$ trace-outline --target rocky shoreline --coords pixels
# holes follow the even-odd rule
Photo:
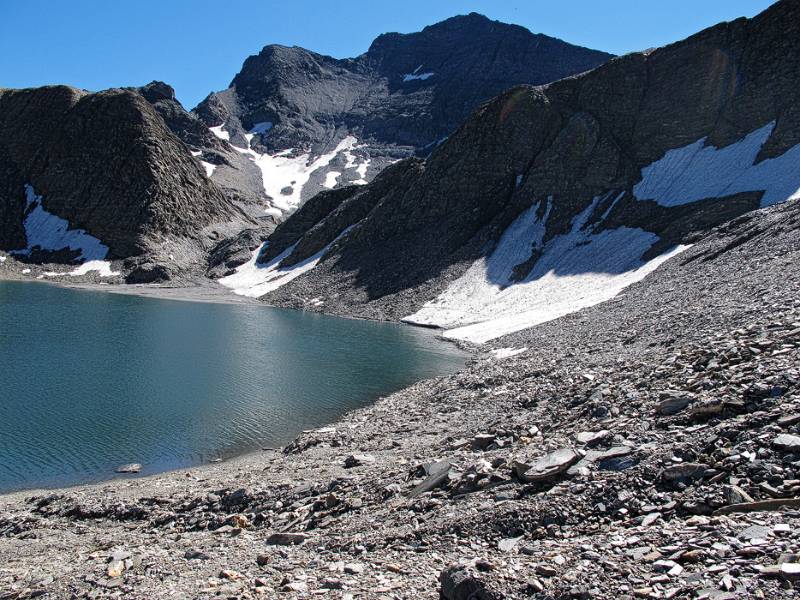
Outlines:
[[[797,202],[739,218],[608,302],[499,340],[455,375],[419,383],[325,428],[305,433],[283,449],[197,469],[46,492],[21,492],[0,497],[0,598],[247,598],[251,597],[410,598],[796,598],[800,552],[800,284]]]

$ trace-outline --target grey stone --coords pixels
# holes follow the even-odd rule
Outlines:
[[[570,466],[574,464],[581,459],[582,455],[576,451],[570,448],[563,448],[531,461],[521,462],[515,461],[513,467],[518,477],[522,480],[528,482],[533,482],[544,481],[566,472]]]

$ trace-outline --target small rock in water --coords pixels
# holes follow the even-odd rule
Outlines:
[[[138,463],[131,463],[127,464],[121,465],[115,469],[117,473],[137,473],[141,471],[142,465]]]

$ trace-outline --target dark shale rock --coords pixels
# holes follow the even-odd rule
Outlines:
[[[0,231],[0,247],[9,250],[25,247],[24,237],[21,233],[20,206],[24,199],[23,184],[30,184],[39,195],[46,210],[69,221],[71,227],[83,229],[109,246],[109,258],[120,258],[161,252],[166,239],[202,250],[203,240],[214,227],[246,223],[246,216],[229,203],[148,100],[137,91],[116,89],[93,93],[64,86],[50,86],[36,89],[0,90],[0,207],[3,225]]]

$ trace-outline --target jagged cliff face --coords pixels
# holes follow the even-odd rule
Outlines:
[[[269,302],[348,312],[397,319],[447,327],[453,337],[483,341],[609,298],[712,227],[756,208],[800,197],[800,49],[792,42],[800,32],[800,3],[781,1],[754,19],[723,23],[663,49],[620,57],[591,72],[541,87],[521,87],[508,91],[482,108],[422,165],[396,180],[384,197],[371,200],[369,214],[349,221],[340,217],[360,196],[349,197],[301,236],[287,239],[280,231],[292,227],[292,219],[279,228],[269,249],[261,255],[263,276],[285,249],[279,268],[284,273],[314,256],[316,267],[270,290]]]
[[[198,254],[214,238],[251,223],[207,177],[201,165],[172,131],[149,100],[135,90],[110,90],[93,94],[62,85],[28,90],[0,90],[0,248],[37,262],[70,262],[141,257],[167,260],[169,254],[177,269],[186,267],[199,256],[188,256],[196,246]]]
[[[320,190],[356,183],[364,184],[392,162],[415,154],[426,156],[467,118],[480,103],[519,83],[540,84],[594,68],[608,60],[612,55],[579,47],[542,35],[535,35],[522,27],[504,24],[473,14],[449,19],[413,34],[386,34],[377,38],[366,53],[354,59],[339,60],[295,47],[267,46],[258,55],[249,57],[228,90],[210,95],[194,112],[225,141],[258,164],[264,174],[264,190],[273,213],[288,214]],[[226,171],[223,167],[213,177],[223,176]]]

